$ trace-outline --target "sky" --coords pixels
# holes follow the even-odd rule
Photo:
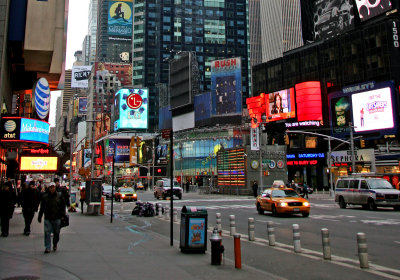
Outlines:
[[[88,18],[89,4],[90,0],[69,0],[68,22],[67,33],[66,63],[65,70],[72,69],[73,62],[75,61],[74,53],[79,50],[82,50],[82,45],[84,38],[88,32]],[[56,102],[58,97],[61,95],[61,91],[52,91],[51,94],[51,100],[49,122],[53,128],[55,124]]]

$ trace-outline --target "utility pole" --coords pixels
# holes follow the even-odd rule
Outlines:
[[[349,121],[350,135],[350,139],[351,155],[352,172],[352,173],[356,173],[355,164],[355,160],[354,145],[353,128],[354,128],[353,124],[350,122]]]

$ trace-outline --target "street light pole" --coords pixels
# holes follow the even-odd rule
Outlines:
[[[73,179],[72,162],[73,160],[73,132],[69,133],[70,143],[70,170],[69,187],[68,191],[69,193],[69,197],[71,196],[71,192]]]
[[[355,166],[355,161],[354,144],[353,127],[354,127],[351,122],[349,122],[350,134],[350,139],[351,155],[352,172],[352,173],[356,173]]]

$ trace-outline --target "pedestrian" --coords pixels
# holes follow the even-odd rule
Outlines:
[[[258,184],[256,180],[254,180],[253,183],[252,187],[253,191],[254,198],[255,197],[257,197],[258,193]]]
[[[86,197],[86,194],[85,187],[81,187],[80,192],[80,196],[81,208],[81,212],[83,215],[84,211],[84,205]]]
[[[61,185],[59,179],[57,178],[55,178],[54,181],[56,187],[56,191],[59,192],[61,192],[62,196],[64,199],[65,203],[68,208],[70,207],[70,199],[68,189],[64,186]]]
[[[188,193],[189,192],[190,184],[189,180],[187,180],[186,183],[186,193]]]
[[[53,251],[57,251],[57,245],[59,241],[60,237],[60,228],[61,218],[66,215],[65,210],[66,206],[65,201],[61,193],[57,192],[56,189],[55,183],[51,182],[49,186],[47,192],[43,196],[41,201],[39,213],[38,218],[38,222],[41,223],[42,217],[44,214],[44,239],[45,249],[44,253],[49,253],[51,248],[51,234],[53,234]]]
[[[14,212],[15,205],[17,201],[17,196],[16,198],[15,190],[12,189],[12,183],[8,180],[3,186],[0,191],[0,208],[1,230],[1,236],[3,237],[7,237],[9,233],[9,221],[12,217]]]
[[[27,236],[29,236],[31,231],[30,227],[35,214],[38,210],[39,205],[40,201],[39,194],[35,187],[35,183],[36,182],[32,181],[29,184],[25,182],[21,192],[21,199],[22,211],[25,223],[25,226],[23,234]]]
[[[303,197],[306,197],[308,200],[308,186],[305,182],[303,185]]]

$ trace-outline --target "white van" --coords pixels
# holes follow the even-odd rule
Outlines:
[[[346,208],[346,204],[362,205],[364,209],[374,210],[378,207],[393,207],[396,211],[400,211],[400,191],[396,189],[386,180],[382,178],[365,177],[346,177],[342,178],[339,178],[336,183],[335,201],[339,204],[340,208]]]

